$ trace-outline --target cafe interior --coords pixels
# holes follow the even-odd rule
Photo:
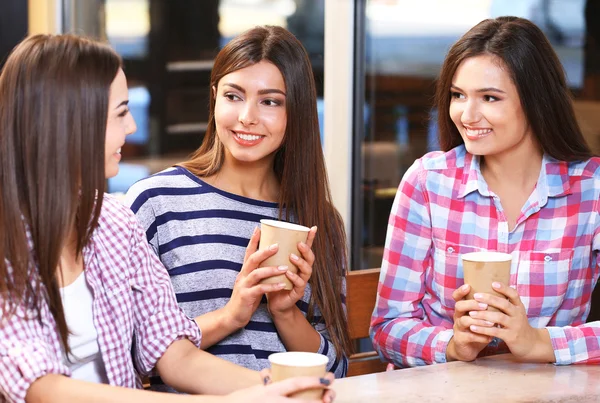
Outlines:
[[[367,330],[374,305],[390,210],[401,178],[415,160],[430,151],[437,150],[437,112],[432,105],[436,79],[448,48],[468,29],[483,19],[513,14],[531,20],[545,32],[564,67],[573,98],[577,121],[594,154],[600,154],[600,2],[596,0],[165,0],[1,0],[0,5],[0,65],[10,50],[27,34],[73,32],[107,41],[122,56],[129,86],[130,110],[137,124],[137,132],[127,138],[118,175],[108,180],[108,192],[123,195],[133,183],[185,159],[200,145],[207,126],[210,71],[217,51],[236,35],[257,25],[280,25],[291,31],[307,48],[317,85],[319,119],[322,143],[334,202],[344,220],[349,243],[350,267],[347,283],[347,305],[351,338],[355,341],[356,353],[351,357],[348,377],[333,383],[337,402],[458,401],[514,401],[600,401],[600,369],[595,366],[558,367],[548,364],[523,364],[503,356],[479,359],[472,363],[452,363],[402,370],[381,362],[373,351]],[[588,321],[600,320],[600,292],[596,286]]]

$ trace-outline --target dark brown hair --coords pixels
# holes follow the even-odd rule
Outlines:
[[[451,101],[450,89],[454,75],[458,67],[465,59],[481,55],[493,55],[503,63],[517,89],[524,113],[535,137],[545,153],[559,160],[568,161],[584,160],[590,158],[592,154],[576,121],[570,92],[566,83],[565,74],[561,64],[551,45],[541,30],[534,23],[522,18],[508,16],[483,20],[460,38],[451,48],[445,59],[437,84],[436,95],[436,104],[438,111],[439,142],[442,150],[448,151],[464,142],[448,113]]]
[[[252,29],[236,37],[225,46],[216,57],[212,71],[210,86],[217,88],[220,79],[226,75],[262,61],[271,62],[278,68],[284,79],[286,91],[286,111],[288,119],[282,144],[275,156],[274,171],[280,183],[279,205],[280,209],[280,219],[290,220],[292,216],[301,224],[318,226],[318,232],[312,248],[315,256],[310,284],[313,291],[309,307],[308,320],[313,318],[315,304],[321,312],[333,343],[338,354],[349,352],[350,343],[345,313],[341,304],[342,282],[347,266],[346,238],[342,219],[332,203],[320,139],[316,101],[316,88],[308,55],[301,43],[288,31],[281,27],[265,26]],[[201,146],[183,166],[199,177],[209,176],[218,172],[224,160],[224,147],[216,134],[215,117],[215,97],[210,98],[208,128]]]
[[[89,40],[69,35],[36,35],[26,39],[16,47],[8,58],[0,76],[0,229],[0,289],[5,303],[1,306],[3,317],[13,315],[17,306],[23,305],[36,311],[39,319],[41,301],[46,300],[55,319],[63,346],[68,351],[68,333],[57,280],[60,257],[67,238],[73,230],[76,234],[76,254],[80,256],[98,222],[105,185],[104,150],[110,86],[122,64],[118,55],[108,47]],[[32,248],[28,242],[28,233],[31,238]]]

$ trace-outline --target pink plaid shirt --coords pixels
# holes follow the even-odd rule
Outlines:
[[[174,341],[187,338],[199,347],[201,335],[195,322],[184,315],[177,304],[168,274],[149,246],[144,233],[132,212],[111,196],[105,195],[98,227],[83,254],[87,280],[93,291],[94,322],[98,335],[98,343],[110,384],[132,388],[141,388],[140,374],[146,374],[153,369],[157,361]],[[45,301],[40,307],[41,321],[36,319],[34,307],[21,306],[11,318],[0,318],[0,401],[23,402],[29,387],[37,379],[47,374],[62,374],[70,377],[69,369],[63,364],[63,356],[54,320]]]
[[[380,356],[401,366],[413,366],[445,361],[446,347],[452,336],[454,305],[451,293],[464,283],[460,255],[471,251],[494,250],[512,254],[511,286],[515,287],[526,309],[530,324],[536,328],[545,328],[549,331],[557,364],[586,363],[600,363],[600,322],[584,324],[590,309],[591,294],[599,276],[598,255],[600,248],[600,157],[577,163],[560,162],[545,155],[537,186],[523,207],[514,229],[510,232],[499,198],[489,190],[480,170],[479,159],[466,152],[463,145],[445,153],[433,152],[416,161],[401,181],[390,216],[377,299],[371,323],[371,337]]]

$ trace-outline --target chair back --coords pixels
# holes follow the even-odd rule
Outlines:
[[[369,337],[369,327],[372,314],[376,300],[380,269],[373,269],[350,271],[347,276],[347,294],[346,298],[348,321],[350,338],[354,341],[356,347],[358,343],[358,339]],[[387,364],[381,361],[375,351],[370,351],[352,354],[349,358],[349,366],[347,376],[352,376],[385,371]]]

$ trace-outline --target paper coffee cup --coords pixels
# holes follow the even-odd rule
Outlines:
[[[288,270],[297,274],[297,267],[290,259],[290,253],[300,257],[302,256],[297,247],[298,242],[306,242],[310,228],[288,222],[265,219],[261,220],[261,235],[260,239],[259,250],[263,250],[276,243],[279,245],[278,252],[261,263],[259,267],[275,266],[274,267],[285,265],[288,266]],[[289,290],[293,289],[293,283],[283,274],[264,279],[260,283],[270,284],[285,283],[286,285],[284,289]]]
[[[275,382],[294,377],[305,376],[324,377],[326,373],[326,366],[329,360],[327,356],[318,353],[302,352],[283,352],[269,355],[268,359],[271,365],[271,380]],[[292,394],[290,397],[302,399],[313,399],[320,400],[323,394],[324,390],[320,388],[318,389],[309,389]]]
[[[497,292],[492,288],[492,282],[498,282],[508,286],[510,283],[510,275],[512,256],[506,253],[486,251],[478,252],[468,253],[461,256],[463,263],[464,282],[470,285],[471,289],[465,299],[474,299],[473,295],[476,293],[486,293],[495,295],[506,299],[504,295]],[[498,311],[496,308],[489,306],[487,310],[494,311]]]

